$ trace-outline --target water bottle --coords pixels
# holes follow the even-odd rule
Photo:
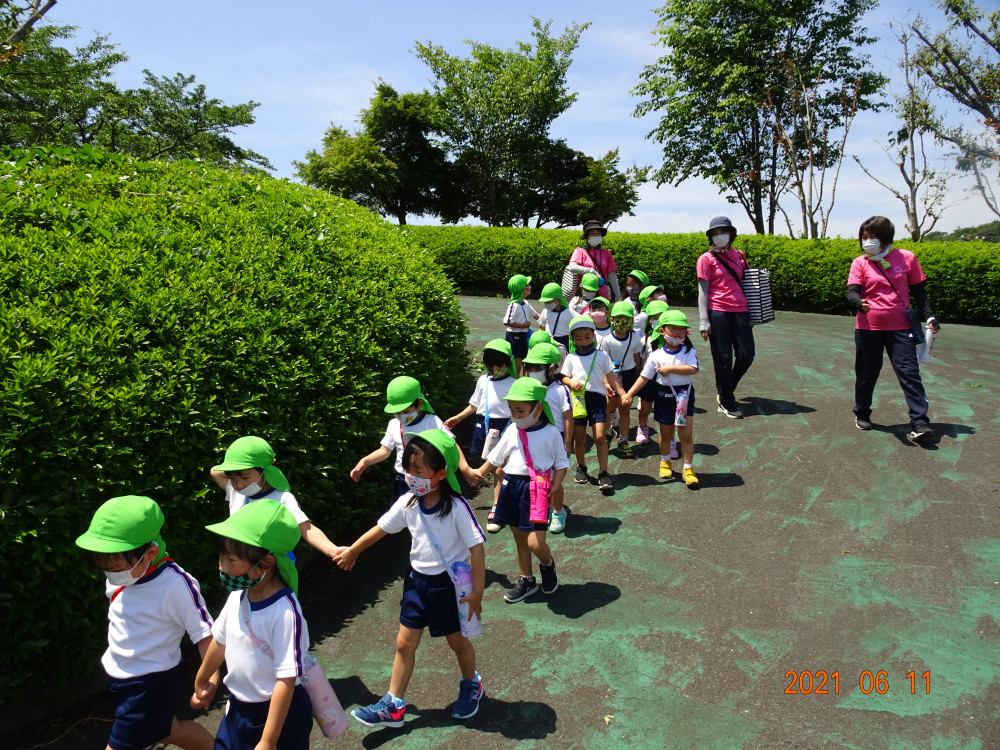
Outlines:
[[[451,564],[451,575],[455,588],[457,601],[472,593],[474,589],[472,569],[467,561],[457,561]],[[461,632],[465,637],[471,638],[482,633],[482,621],[475,614],[470,612],[470,604],[466,602],[458,602],[458,608]]]
[[[314,715],[323,734],[327,737],[337,737],[345,731],[348,725],[347,717],[341,704],[327,678],[324,671],[312,654],[306,654],[303,660],[305,670],[301,678],[302,683],[309,696]]]
[[[676,397],[675,426],[680,427],[686,425],[686,411],[688,406],[689,396],[689,388],[686,388],[678,393]]]

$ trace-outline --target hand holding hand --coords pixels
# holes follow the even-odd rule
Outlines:
[[[351,548],[347,548],[339,554],[336,563],[341,570],[348,571],[352,570],[358,557],[358,552]]]
[[[190,704],[192,708],[202,710],[208,710],[217,688],[217,684],[210,680],[203,685],[196,684],[194,692],[190,699]]]

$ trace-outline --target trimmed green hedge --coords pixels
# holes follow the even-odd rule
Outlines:
[[[573,248],[580,245],[579,230],[514,229],[506,228],[406,226],[406,235],[432,252],[452,280],[463,290],[506,294],[506,279],[519,272],[533,277],[535,290],[550,281],[559,281]],[[740,235],[734,245],[746,252],[752,265],[770,269],[776,306],[788,310],[846,314],[846,280],[852,259],[861,252],[855,239],[797,240],[776,236]],[[935,242],[917,243],[901,240],[894,244],[915,251],[929,279],[928,287],[933,308],[943,321],[996,325],[1000,322],[1000,255],[993,244],[982,242]],[[611,231],[607,243],[620,270],[619,281],[624,284],[624,275],[635,267],[647,272],[653,281],[664,284],[671,301],[692,306],[697,301],[696,260],[707,248],[705,234],[636,234]]]
[[[0,584],[0,619],[11,627],[0,661],[0,701],[14,697],[28,682],[50,686],[94,667],[103,649],[106,605],[100,573],[89,570],[74,542],[104,499],[126,493],[148,494],[162,505],[167,521],[164,540],[178,561],[203,581],[207,595],[217,592],[215,540],[203,527],[226,516],[228,507],[207,474],[234,438],[254,433],[268,438],[306,511],[331,536],[385,505],[386,490],[373,476],[356,485],[348,479],[353,463],[376,447],[385,427],[384,394],[387,381],[403,372],[421,379],[427,393],[446,410],[456,373],[466,370],[465,323],[450,283],[432,257],[378,217],[352,203],[288,182],[215,169],[196,162],[147,163],[87,149],[0,151],[0,554],[7,572]]]

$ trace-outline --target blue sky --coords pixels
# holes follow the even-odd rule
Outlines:
[[[644,137],[656,124],[653,115],[640,120],[630,116],[637,101],[630,93],[642,69],[663,52],[652,45],[656,3],[613,3],[578,0],[490,3],[449,0],[342,2],[303,0],[281,3],[245,0],[241,3],[181,0],[61,0],[48,15],[53,22],[77,26],[80,45],[96,32],[107,34],[131,57],[115,75],[121,86],[140,85],[144,67],[159,75],[194,74],[210,95],[229,103],[258,101],[256,125],[238,130],[234,140],[269,157],[280,177],[293,177],[292,160],[301,160],[308,149],[317,148],[331,121],[354,130],[358,113],[368,102],[380,77],[401,91],[429,88],[429,71],[412,53],[415,41],[429,41],[459,55],[467,54],[466,38],[505,48],[530,37],[531,16],[552,20],[555,33],[574,22],[593,22],[582,36],[567,78],[570,88],[579,94],[576,103],[553,124],[552,135],[595,157],[619,147],[623,164],[660,164],[658,145]],[[711,216],[727,213],[744,232],[751,227],[741,207],[729,204],[712,184],[692,179],[678,186],[644,185],[634,217],[625,216],[611,230],[681,232],[703,230]],[[847,158],[843,164],[829,234],[855,237],[859,223],[875,213],[889,216],[897,226],[897,236],[905,235],[902,205]],[[888,24],[921,14],[937,26],[940,14],[929,0],[889,0],[869,14],[868,29],[882,41],[870,50],[874,66],[891,75],[899,49]],[[846,148],[891,181],[893,167],[875,142],[893,128],[892,115],[858,115]],[[992,219],[980,198],[968,194],[968,181],[954,179],[949,208],[936,228],[947,230]],[[790,195],[783,203],[791,214],[795,206]],[[434,220],[413,217],[412,222],[429,224]]]

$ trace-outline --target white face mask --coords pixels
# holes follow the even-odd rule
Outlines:
[[[557,302],[554,301],[550,302],[544,302],[543,305],[545,309],[550,311],[554,311],[556,307],[556,303]]]
[[[535,425],[538,420],[540,415],[536,415],[533,410],[532,414],[527,417],[521,418],[512,418],[512,421],[517,429],[525,430]]]
[[[420,413],[419,410],[415,412],[407,413],[400,413],[396,415],[402,425],[407,426],[411,424],[416,420]]]
[[[678,346],[682,344],[684,340],[683,338],[674,337],[670,336],[664,336],[664,339],[667,344],[671,346]]]
[[[261,473],[257,480],[240,491],[244,496],[250,497],[259,493],[263,490],[260,481],[262,480],[263,474]]]
[[[601,245],[602,240],[602,236],[592,236],[587,238],[587,242],[589,246],[595,248]]]
[[[592,299],[596,296],[596,292],[584,291],[582,294],[583,299],[588,301]]]
[[[862,250],[867,254],[872,255],[877,254],[882,248],[881,242],[877,239],[866,239],[861,242]]]
[[[528,372],[528,376],[536,380],[544,385],[546,383],[547,377],[545,371],[536,371],[532,372]]]
[[[112,572],[113,571],[104,571],[109,584],[116,587],[127,587],[133,585],[144,576],[152,561],[147,561],[143,572],[138,576],[133,576],[133,572],[138,565],[143,561],[141,557],[129,570]]]
[[[712,242],[715,247],[720,248],[724,248],[729,244],[730,240],[730,234],[720,234],[712,237]]]

